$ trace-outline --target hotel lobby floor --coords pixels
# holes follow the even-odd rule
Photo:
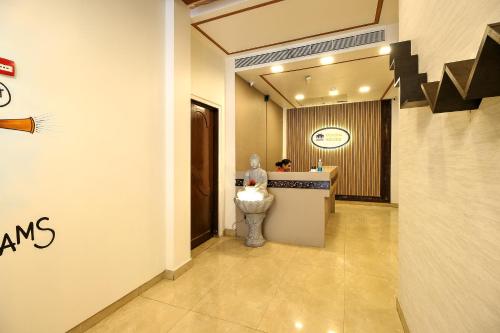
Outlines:
[[[337,213],[331,216],[327,228],[327,245],[322,249],[286,245],[268,242],[263,248],[246,248],[241,239],[225,237],[213,239],[193,251],[194,267],[175,281],[163,280],[86,332],[249,332],[382,333],[403,332],[396,310],[398,224],[396,208],[345,204],[337,202]]]

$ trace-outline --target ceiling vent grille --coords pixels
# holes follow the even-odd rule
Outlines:
[[[385,41],[385,29],[377,31],[335,39],[323,42],[277,51],[253,56],[236,59],[235,64],[236,68],[240,68],[275,62],[284,60],[297,58],[322,53],[335,51],[343,49]]]

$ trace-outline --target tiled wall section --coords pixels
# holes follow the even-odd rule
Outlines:
[[[308,171],[312,165],[316,165],[319,158],[323,160],[323,165],[334,165],[339,166],[339,180],[337,194],[359,196],[380,196],[381,134],[381,101],[371,101],[370,102],[352,103],[293,109],[287,110],[287,157],[293,161],[293,171]],[[335,149],[320,149],[311,144],[310,136],[318,129],[330,126],[342,128],[351,133],[351,141],[345,146]]]
[[[412,333],[440,333],[444,332],[465,333],[500,333],[500,120],[500,97],[484,99],[479,110],[440,114],[432,114],[428,107],[400,110],[400,239],[400,303]],[[414,53],[418,51],[421,72],[428,71],[431,80],[439,80],[444,62],[474,58],[487,23],[500,22],[500,2],[496,0],[471,1],[467,0],[428,1],[400,0],[400,40],[411,39]]]

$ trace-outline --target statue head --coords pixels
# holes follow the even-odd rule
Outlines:
[[[260,157],[256,154],[252,154],[249,159],[250,165],[253,169],[261,168],[260,167]]]

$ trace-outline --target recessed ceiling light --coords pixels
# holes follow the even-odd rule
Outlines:
[[[339,93],[340,92],[336,89],[334,88],[330,90],[329,93],[330,96],[337,96]]]
[[[334,58],[331,56],[326,56],[328,57],[323,57],[320,59],[320,63],[323,65],[333,64],[332,63],[334,62]]]
[[[391,51],[391,47],[389,46],[384,46],[379,49],[379,54],[381,55],[385,55],[390,53]]]
[[[362,93],[366,93],[370,91],[370,87],[368,86],[362,86],[359,88],[359,92]]]
[[[295,97],[296,100],[300,100],[299,101],[304,99],[306,97],[302,94],[297,94]]]
[[[303,323],[299,322],[301,321],[296,321],[294,324],[295,328],[298,330],[304,329],[302,328],[304,327]]]
[[[274,65],[276,66],[272,66],[271,69],[272,73],[276,73],[283,72],[284,69],[282,65]]]

